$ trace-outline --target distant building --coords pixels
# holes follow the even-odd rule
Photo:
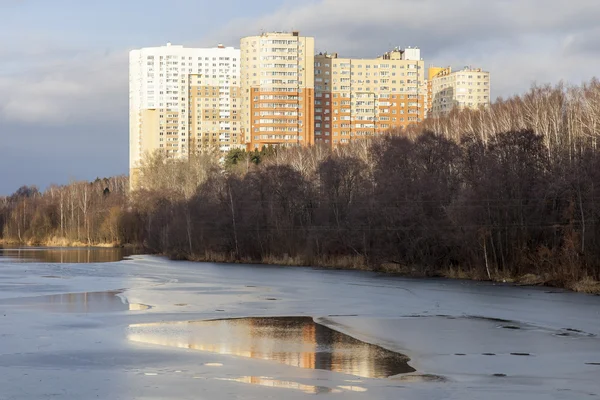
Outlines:
[[[428,75],[428,116],[435,118],[446,115],[454,109],[478,109],[489,106],[491,97],[490,89],[490,73],[478,68],[477,69],[468,67],[453,73],[450,67],[447,68],[430,67]]]
[[[396,49],[374,59],[363,59],[341,58],[336,53],[315,55],[315,125],[314,130],[315,142],[334,147],[358,139],[381,134],[392,128],[405,127],[423,120],[425,116],[426,98],[426,90],[424,76],[424,65],[418,48],[409,48],[402,50]]]
[[[420,48],[395,49],[373,59],[342,58],[336,53],[315,55],[315,40],[311,37],[300,36],[299,32],[271,32],[242,38],[239,50],[221,45],[214,48],[187,48],[172,44],[130,51],[130,177],[134,188],[140,163],[145,153],[161,150],[169,157],[186,158],[194,152],[213,151],[227,152],[234,148],[259,149],[266,145],[282,146],[322,144],[332,148],[359,139],[382,134],[394,128],[403,128],[421,121],[426,117],[440,117],[454,109],[487,107],[490,103],[490,74],[480,69],[467,68],[454,72],[450,68],[430,67],[425,81],[425,70]]]
[[[130,99],[130,177],[134,186],[140,161],[145,153],[161,149],[171,158],[187,158],[191,152],[210,150],[228,151],[233,147],[242,146],[240,98],[240,51],[230,47],[219,46],[215,48],[189,48],[168,44],[164,46],[130,51],[130,75],[129,79]]]
[[[241,39],[241,49],[242,126],[248,149],[257,149],[267,145],[299,145],[306,146],[314,143],[313,135],[314,115],[314,38],[300,36],[298,32],[272,32]]]
[[[427,112],[426,116],[430,118],[433,105],[433,93],[432,86],[433,78],[438,74],[447,68],[430,66],[427,73]]]

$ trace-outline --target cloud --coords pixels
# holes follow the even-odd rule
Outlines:
[[[71,179],[93,179],[98,176],[107,176],[127,173],[128,139],[128,52],[82,51],[49,47],[45,49],[29,48],[20,52],[16,49],[10,49],[14,64],[3,64],[0,70],[0,172],[0,195],[10,193],[23,184],[34,184],[42,188],[51,183],[66,183]],[[9,51],[5,47],[0,50],[0,55]]]
[[[427,65],[431,64],[460,67],[470,64],[490,71],[496,95],[506,96],[525,91],[533,80],[546,80],[554,82],[563,79],[578,82],[592,77],[590,68],[578,68],[569,57],[568,51],[593,50],[598,43],[597,18],[600,13],[600,0],[583,0],[571,1],[566,8],[563,0],[456,0],[452,1],[422,0],[324,0],[288,4],[256,20],[244,19],[233,20],[222,29],[198,42],[205,45],[219,41],[236,44],[240,37],[271,30],[299,30],[304,34],[315,37],[318,51],[338,52],[343,57],[374,57],[393,47],[419,46]],[[597,54],[588,51],[588,58],[577,57],[577,61],[597,64],[600,60]],[[570,37],[572,41],[569,48],[562,46]]]
[[[238,47],[241,37],[266,31],[299,29],[303,34],[315,36],[318,51],[339,52],[342,56],[373,57],[393,47],[420,46],[426,64],[461,66],[471,65],[490,70],[495,94],[505,96],[526,90],[533,79],[555,81],[562,79],[578,82],[588,78],[589,68],[579,68],[573,64],[573,56],[586,65],[598,63],[599,35],[596,18],[600,13],[600,0],[574,0],[565,8],[563,0],[460,0],[448,1],[426,0],[313,0],[301,2],[288,2],[259,18],[232,20],[217,31],[189,44],[211,46],[221,42]],[[0,68],[0,120],[34,124],[60,124],[87,121],[92,123],[121,120],[127,113],[128,58],[125,50],[106,53],[98,49],[84,50],[56,45],[42,38],[25,37],[25,42],[4,42],[0,47],[0,58],[5,60]]]
[[[600,12],[600,0],[573,0],[565,4],[564,0],[306,0],[300,1],[270,0],[261,3],[264,9],[273,4],[271,11],[259,16],[223,20],[220,28],[209,34],[180,41],[189,46],[215,46],[218,42],[238,47],[241,37],[273,30],[300,30],[302,34],[315,36],[317,51],[339,52],[341,56],[374,57],[394,47],[419,46],[426,64],[481,67],[491,72],[493,96],[507,96],[526,91],[533,81],[554,83],[563,80],[578,84],[593,77],[600,62],[600,29],[596,20]],[[171,37],[178,30],[165,19],[164,24],[142,24],[137,33],[112,40],[114,50],[108,51],[88,38],[80,38],[67,28],[49,30],[42,27],[19,33],[19,37],[0,42],[0,171],[11,171],[11,179],[16,182],[43,184],[55,180],[63,182],[75,174],[80,178],[126,172],[128,133],[128,47],[131,43],[158,37]],[[16,0],[0,0],[0,9],[8,10],[28,3]],[[198,18],[192,13],[173,24],[185,24]],[[230,8],[237,4],[240,10],[252,2],[229,1]],[[148,18],[163,20],[165,15],[149,14]],[[0,193],[9,189],[0,182]],[[15,167],[29,162],[27,169]],[[112,29],[109,23],[106,34]]]
[[[562,47],[565,54],[570,56],[579,55],[590,56],[592,57],[597,56],[600,52],[600,27],[597,27],[588,31],[578,32],[567,35],[563,42]]]
[[[19,60],[13,67],[9,64],[4,66],[4,73],[0,75],[0,118],[5,121],[35,124],[61,124],[85,121],[95,123],[127,114],[128,94],[128,74],[127,53],[123,51],[114,53],[96,52],[84,53],[71,51],[59,52],[47,52],[28,49],[16,55],[14,50],[10,59]]]

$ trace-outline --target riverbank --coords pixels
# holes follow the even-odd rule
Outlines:
[[[0,246],[14,246],[35,247],[80,248],[86,248],[90,247],[101,248],[114,248],[135,247],[135,246],[126,244],[125,246],[117,243],[86,243],[78,241],[74,241],[64,238],[55,238],[57,237],[46,240],[38,241],[24,241],[1,239],[0,237]]]
[[[452,268],[445,270],[411,267],[393,263],[384,263],[375,267],[369,264],[362,256],[319,257],[308,260],[301,257],[264,257],[260,260],[245,258],[236,259],[233,255],[209,252],[201,256],[197,255],[190,256],[182,253],[160,254],[172,260],[179,261],[204,262],[231,264],[276,265],[294,267],[313,267],[325,269],[345,271],[349,270],[373,272],[412,278],[443,278],[457,280],[484,281],[511,284],[518,286],[538,286],[565,289],[575,292],[596,295],[600,295],[600,282],[590,277],[585,277],[578,279],[557,275],[547,274],[543,275],[527,274],[520,276],[509,276],[501,274],[496,271],[491,271],[490,276],[484,275],[476,270],[472,270],[461,268]],[[138,246],[127,244],[123,245],[116,243],[95,243],[89,244],[62,238],[53,238],[47,241],[22,243],[0,239],[0,246],[13,246],[61,248],[135,248],[141,250]]]
[[[1,262],[0,284],[5,285],[0,350],[2,397],[35,400],[48,397],[48,393],[68,393],[72,399],[145,397],[194,400],[201,389],[203,398],[261,400],[266,399],[305,400],[310,396],[323,400],[357,399],[394,400],[401,398],[443,399],[450,393],[463,400],[522,398],[539,400],[559,397],[563,400],[580,400],[599,393],[597,364],[600,360],[600,297],[576,295],[568,292],[435,279],[388,279],[379,275],[303,268],[278,268],[174,262],[165,258],[141,256],[126,261],[74,267],[24,259],[22,263]],[[353,337],[352,346],[363,342],[406,355],[417,372],[383,379],[359,378],[360,372],[374,371],[382,363],[370,364],[363,357],[383,356],[380,350],[364,345],[334,362],[335,369],[357,368],[357,377],[331,370],[331,352],[348,348],[341,335]],[[247,352],[243,345],[271,343],[272,332],[284,339],[275,346],[282,356],[275,360],[260,360],[261,352]],[[296,317],[319,325],[307,326],[290,318],[283,329],[268,330],[279,317]],[[128,304],[144,304],[152,307],[135,307]]]
[[[166,254],[171,260],[180,261],[205,262],[232,264],[276,265],[294,267],[312,267],[337,270],[349,270],[373,272],[412,278],[444,278],[456,280],[486,281],[491,282],[512,284],[516,286],[538,286],[565,289],[575,292],[596,295],[600,295],[600,282],[590,277],[584,277],[580,279],[575,279],[559,275],[545,274],[546,275],[527,274],[520,276],[508,276],[495,271],[490,271],[490,276],[484,275],[477,271],[460,268],[452,268],[445,270],[438,270],[427,268],[420,268],[405,266],[394,263],[384,263],[378,266],[374,267],[367,262],[364,257],[358,256],[322,257],[306,260],[300,257],[264,257],[260,260],[254,260],[247,258],[237,259],[232,255],[220,253],[208,253],[202,256],[178,254]]]

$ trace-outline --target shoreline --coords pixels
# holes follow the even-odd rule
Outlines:
[[[375,268],[368,266],[362,257],[344,256],[339,257],[319,258],[307,261],[299,257],[266,257],[261,260],[243,259],[237,259],[230,255],[214,253],[208,253],[203,256],[179,254],[161,254],[145,250],[145,254],[165,256],[173,261],[206,262],[224,264],[233,264],[264,265],[290,267],[310,267],[324,270],[343,271],[358,271],[379,273],[384,275],[418,279],[439,278],[480,282],[486,282],[507,284],[515,286],[534,287],[542,287],[562,289],[577,293],[596,295],[600,295],[600,282],[588,277],[577,280],[566,280],[562,277],[556,276],[544,276],[529,274],[517,277],[503,276],[495,273],[492,279],[460,268],[444,270],[430,270],[420,271],[413,267],[402,266],[394,263],[385,263]],[[23,243],[0,239],[0,246],[11,246],[61,248],[93,248],[102,249],[137,248],[144,252],[142,247],[129,244],[107,243],[88,244],[76,241],[72,242],[65,239],[54,238],[48,241]]]
[[[207,262],[225,264],[236,264],[265,265],[291,267],[309,267],[326,270],[376,272],[385,275],[419,279],[438,278],[479,282],[486,282],[506,284],[518,287],[541,287],[561,289],[577,293],[600,296],[600,282],[588,277],[577,280],[566,280],[562,277],[556,276],[546,276],[527,274],[517,277],[511,277],[495,274],[491,279],[463,269],[433,270],[419,271],[414,267],[408,267],[387,262],[376,268],[367,266],[364,261],[358,257],[345,256],[334,259],[318,259],[313,262],[307,262],[297,258],[289,257],[285,258],[267,257],[260,261],[247,259],[236,260],[232,257],[221,254],[211,254],[203,257],[195,256],[187,256],[180,254],[160,254],[174,261]]]
[[[78,241],[71,241],[64,239],[52,238],[54,239],[43,241],[35,241],[23,242],[11,240],[0,239],[0,246],[18,246],[26,248],[46,247],[49,248],[98,248],[114,249],[123,248],[140,248],[131,244],[105,243],[85,243]]]

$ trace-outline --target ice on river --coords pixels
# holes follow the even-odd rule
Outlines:
[[[138,256],[119,262],[80,264],[59,264],[36,259],[16,260],[13,253],[0,264],[0,399],[37,399],[53,397],[80,399],[298,399],[310,396],[337,399],[576,399],[600,397],[600,297],[543,289],[446,280],[415,280],[357,272],[328,271],[306,268],[204,264],[173,262],[158,257]]]

